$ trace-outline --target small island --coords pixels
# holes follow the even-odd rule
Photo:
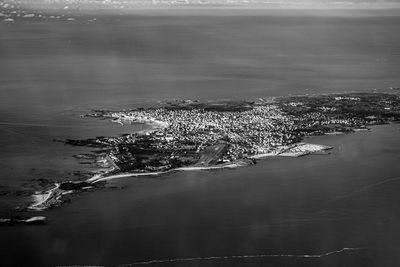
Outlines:
[[[70,181],[57,184],[52,188],[43,192],[37,192],[34,196],[35,201],[28,209],[41,210],[61,204],[64,195],[96,187],[101,182],[122,177],[159,175],[166,172],[209,169],[230,168],[254,164],[257,159],[273,156],[303,156],[311,153],[326,154],[331,147],[317,144],[309,144],[302,142],[305,136],[344,134],[359,131],[368,131],[368,126],[400,121],[400,95],[391,93],[345,93],[340,94],[295,96],[253,100],[255,101],[233,101],[229,100],[213,101],[181,100],[156,104],[150,107],[119,111],[97,110],[83,116],[88,118],[109,119],[122,125],[139,123],[148,125],[150,129],[115,137],[98,137],[82,140],[65,140],[65,144],[75,146],[85,146],[97,149],[91,154],[77,155],[78,158],[90,159],[107,167],[107,171],[97,174],[85,181],[74,182]]]

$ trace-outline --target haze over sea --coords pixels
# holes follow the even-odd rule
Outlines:
[[[400,15],[398,10],[288,10],[185,9],[173,10],[146,10],[131,12],[78,12],[74,21],[19,18],[12,23],[0,23],[0,217],[8,216],[12,208],[31,201],[27,192],[40,188],[38,179],[62,180],[78,178],[73,171],[93,170],[90,166],[80,164],[71,156],[85,150],[66,146],[51,140],[121,134],[137,130],[140,126],[124,127],[108,122],[82,118],[78,116],[94,108],[121,109],[167,99],[256,99],[261,97],[357,91],[383,91],[400,85]],[[158,178],[124,179],[110,183],[123,190],[104,190],[81,195],[62,207],[41,213],[49,218],[47,226],[0,228],[0,239],[2,243],[2,262],[7,266],[102,265],[112,266],[155,259],[173,259],[158,266],[396,266],[400,261],[399,164],[400,156],[399,125],[373,127],[372,132],[338,136],[315,137],[307,141],[334,146],[332,154],[327,156],[313,156],[294,159],[268,159],[254,166],[232,170],[170,174]],[[224,256],[242,256],[264,254],[254,258],[220,258]],[[174,261],[183,258],[198,258],[191,261]],[[304,257],[300,255],[318,255],[322,257]]]

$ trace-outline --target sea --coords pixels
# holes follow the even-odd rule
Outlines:
[[[372,127],[370,131],[345,135],[311,137],[304,141],[332,146],[331,155],[315,155],[297,158],[271,158],[259,161],[256,165],[228,170],[181,172],[149,178],[128,178],[110,181],[104,189],[77,195],[60,207],[41,212],[22,212],[17,209],[32,202],[31,193],[53,182],[80,179],[97,168],[92,165],[82,164],[72,156],[87,152],[91,149],[66,146],[60,140],[119,135],[140,130],[140,125],[122,126],[109,121],[81,117],[93,109],[121,110],[173,99],[253,99],[293,95],[344,92],[386,92],[400,85],[400,15],[397,10],[224,10],[169,9],[128,12],[81,12],[72,20],[19,19],[12,23],[0,22],[0,217],[21,216],[47,216],[46,225],[0,227],[0,266],[343,266],[396,266],[400,264],[400,125],[394,124]]]

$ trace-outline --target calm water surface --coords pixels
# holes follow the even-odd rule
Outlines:
[[[28,201],[30,197],[15,193],[33,188],[38,178],[57,180],[74,178],[73,171],[86,171],[92,168],[77,163],[71,156],[85,150],[67,147],[51,140],[121,134],[137,129],[78,117],[92,108],[122,108],[163,99],[188,98],[210,99],[221,98],[253,98],[294,94],[339,92],[349,90],[378,90],[400,85],[400,16],[370,15],[355,11],[349,15],[332,14],[325,16],[308,12],[282,12],[278,15],[271,12],[251,14],[235,13],[222,16],[185,14],[102,16],[94,23],[84,22],[84,17],[75,22],[22,21],[12,24],[0,24],[0,211],[1,216],[9,215],[11,208]],[[129,179],[113,182],[120,190],[105,190],[76,197],[72,203],[44,213],[49,219],[48,226],[0,228],[2,261],[8,266],[45,266],[83,264],[115,265],[157,259],[266,254],[321,254],[351,246],[362,249],[318,258],[268,258],[207,260],[167,263],[159,266],[392,266],[399,264],[399,181],[399,125],[375,127],[372,132],[342,136],[317,138],[311,141],[334,146],[333,155],[304,157],[297,159],[269,159],[251,167],[215,172],[191,172],[168,175],[155,179]]]
[[[50,219],[47,226],[1,228],[2,241],[8,253],[2,257],[3,261],[12,262],[17,266],[34,262],[41,266],[85,264],[113,266],[149,260],[219,256],[270,254],[288,255],[322,254],[348,247],[361,249],[321,258],[290,258],[220,259],[160,264],[154,266],[394,266],[399,262],[400,242],[400,214],[398,210],[400,182],[400,158],[399,125],[375,127],[372,132],[349,135],[312,138],[308,141],[335,146],[331,155],[296,158],[279,158],[260,161],[258,165],[231,170],[204,172],[186,172],[149,179],[134,178],[114,181],[112,185],[124,188],[120,190],[99,191],[75,197],[73,202],[61,208],[43,212]],[[17,256],[24,252],[23,259]]]

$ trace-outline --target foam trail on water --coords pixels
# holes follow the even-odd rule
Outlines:
[[[221,256],[198,257],[186,258],[177,258],[169,259],[151,260],[147,261],[130,263],[126,264],[118,265],[118,267],[124,267],[142,265],[162,264],[179,262],[200,261],[225,260],[223,259],[244,259],[276,257],[276,258],[280,257],[285,258],[320,258],[348,251],[354,251],[364,249],[362,248],[358,248],[346,247],[339,250],[332,251],[321,254],[267,254],[245,255]]]
[[[368,190],[375,187],[388,183],[395,181],[400,180],[400,177],[395,177],[393,178],[387,179],[376,183],[365,186],[359,189],[344,195],[338,196],[333,200],[329,202],[334,202],[334,201],[346,198]]]

